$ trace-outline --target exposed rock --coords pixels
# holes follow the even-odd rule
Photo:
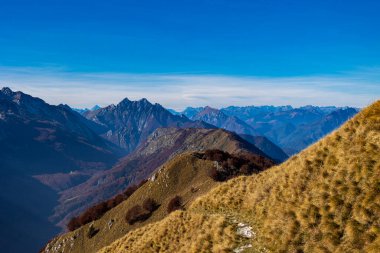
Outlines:
[[[251,239],[252,238],[255,236],[255,232],[253,230],[252,232],[252,227],[243,223],[238,223],[237,234],[242,237],[249,238]]]

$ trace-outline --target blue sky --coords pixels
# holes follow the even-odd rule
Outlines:
[[[306,103],[364,106],[380,97],[380,14],[380,1],[344,1],[332,0],[328,1],[216,0],[147,1],[142,0],[106,1],[41,0],[37,1],[0,0],[0,84],[27,91],[52,103],[68,103],[74,106],[90,106],[94,103],[103,104],[114,103],[123,96],[136,99],[144,97],[169,107],[181,108],[187,105],[197,106],[206,104],[217,107],[229,104],[285,104],[302,105]],[[70,99],[70,93],[74,92],[78,89],[93,91],[95,96],[78,100]],[[105,88],[109,90],[109,95],[98,98],[95,94]],[[228,87],[234,90],[233,96],[223,95]],[[154,94],[164,89],[169,94]],[[305,93],[313,91],[315,95],[311,96]],[[257,94],[267,97],[261,99]]]

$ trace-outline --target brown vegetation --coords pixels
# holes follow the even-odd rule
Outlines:
[[[143,208],[148,211],[150,212],[154,212],[159,206],[159,205],[154,199],[150,198],[146,199],[143,203]]]
[[[182,208],[182,198],[180,196],[176,196],[170,200],[167,207],[167,212],[170,213],[176,210],[178,210]]]
[[[87,233],[87,237],[90,239],[94,237],[99,231],[99,229],[94,227],[94,226],[91,225],[89,228],[88,232]]]
[[[211,150],[208,150],[203,153],[196,154],[203,159],[214,161],[216,164],[209,172],[209,176],[216,181],[221,182],[225,181],[237,176],[244,175],[250,175],[261,171],[270,166],[265,159],[260,159],[262,158],[248,153],[237,155],[233,155],[223,151],[215,149]]]
[[[149,218],[152,214],[160,205],[153,199],[152,198],[148,198],[143,202],[143,206],[137,205],[134,206],[128,210],[126,216],[126,220],[128,224],[132,225],[137,222],[141,222],[144,221]]]
[[[126,221],[131,225],[135,224],[133,223],[144,221],[150,217],[151,213],[151,212],[144,210],[140,205],[136,205],[127,211],[126,217]]]
[[[115,197],[106,201],[100,203],[88,209],[82,214],[78,216],[71,219],[67,225],[67,229],[70,231],[77,229],[82,226],[91,222],[99,219],[108,211],[127,199],[140,187],[148,181],[144,180],[137,185],[130,186],[121,194],[116,195]]]

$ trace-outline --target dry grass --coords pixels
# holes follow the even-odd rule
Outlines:
[[[380,247],[379,241],[380,231],[380,101],[361,112],[357,117],[350,120],[340,129],[281,165],[268,170],[256,176],[236,178],[218,187],[203,197],[193,203],[192,208],[212,212],[231,213],[240,218],[249,219],[255,229],[258,236],[253,243],[257,246],[263,246],[274,252],[368,252]]]
[[[229,224],[223,216],[217,215],[206,216],[201,214],[179,211],[175,211],[167,218],[160,222],[147,225],[131,232],[125,237],[115,242],[111,245],[98,252],[102,253],[121,252],[187,252],[191,253],[208,252],[231,252],[237,238],[233,226]]]
[[[235,246],[238,239],[232,232],[233,226],[228,220],[245,221],[252,225],[256,235],[250,242],[253,246],[244,252],[379,252],[380,244],[380,100],[349,121],[338,130],[281,165],[254,176],[236,178],[222,184],[193,202],[187,211],[173,213],[158,223],[152,224],[131,232],[101,252],[222,252]]]

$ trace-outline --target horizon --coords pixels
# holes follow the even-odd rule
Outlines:
[[[355,1],[330,1],[304,2],[289,0],[283,2],[269,1],[178,1],[169,0],[159,3],[147,0],[139,1],[54,1],[42,0],[37,3],[23,0],[3,2],[0,12],[0,84],[40,97],[52,104],[66,103],[74,107],[83,108],[98,104],[103,105],[115,103],[125,97],[136,99],[145,97],[166,107],[179,110],[189,106],[197,107],[208,105],[218,108],[228,105],[263,105],[267,104],[300,106],[310,104],[321,106],[325,105],[364,107],[377,100],[380,95],[380,17],[377,12],[380,7],[380,2],[368,0],[359,3]]]
[[[290,107],[293,109],[299,109],[307,107],[313,107],[326,108],[330,107],[343,108],[352,108],[360,110],[363,108],[361,107],[344,106],[326,105],[319,106],[319,105],[308,104],[297,106],[293,106],[289,104],[277,105],[269,104],[257,105],[253,104],[244,106],[228,105],[224,107],[214,107],[207,105],[195,107],[191,106],[187,106],[179,110],[167,107],[159,103],[153,102],[148,99],[144,97],[137,99],[132,99],[125,97],[118,102],[105,105],[100,105],[96,104],[88,107],[73,107],[66,103],[55,104],[51,104],[39,97],[34,96],[31,94],[26,93],[20,90],[15,90],[6,86],[2,86],[0,90],[9,89],[13,92],[21,92],[32,97],[42,99],[46,103],[53,105],[65,105],[69,106],[72,110],[94,110],[94,108],[105,108],[109,106],[115,106],[122,102],[122,101],[126,99],[132,102],[137,102],[143,100],[147,100],[151,105],[157,104],[163,106],[167,110],[171,110],[177,113],[181,113],[187,109],[192,108],[192,109],[205,108],[210,107],[208,108],[220,110],[230,107],[267,107],[265,106],[272,107]]]

